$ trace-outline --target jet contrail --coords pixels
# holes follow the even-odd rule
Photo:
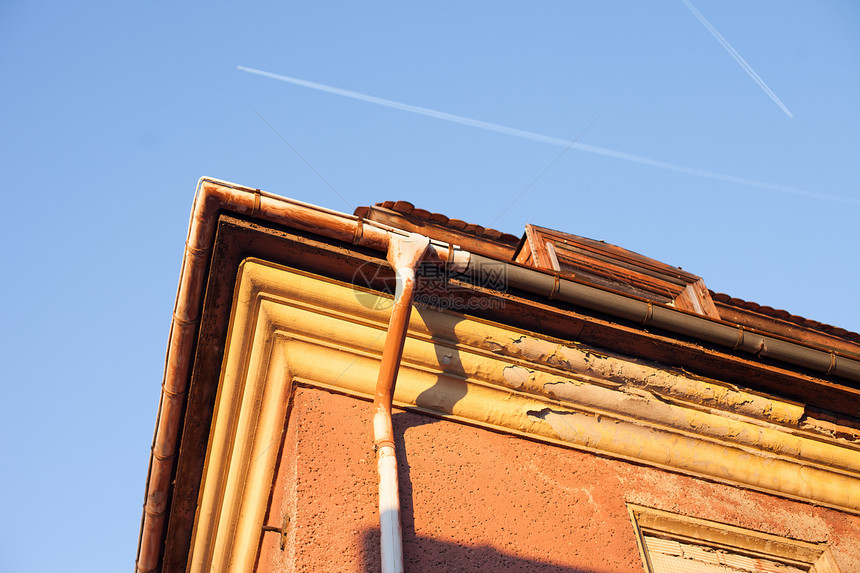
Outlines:
[[[562,146],[570,145],[570,141],[481,121],[439,111],[385,99],[335,87],[287,76],[241,66],[237,66],[240,70],[270,78],[321,91],[387,107],[487,130],[550,144]]]
[[[860,199],[829,195],[800,189],[683,166],[597,146],[567,140],[464,117],[444,112],[403,103],[292,77],[237,65],[239,70],[300,86],[382,106],[517,137],[563,147],[569,147],[580,151],[604,156],[695,176],[707,178],[753,187],[803,196],[834,201],[860,204]]]
[[[793,115],[770,88],[765,83],[752,68],[728,42],[688,0],[681,0],[685,5],[693,14],[706,28],[711,34],[724,48],[743,69],[786,115],[793,119]]]

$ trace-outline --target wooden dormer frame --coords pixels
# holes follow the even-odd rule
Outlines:
[[[538,268],[549,269],[584,281],[630,294],[656,302],[712,318],[721,319],[702,277],[614,245],[528,224],[523,241],[514,256],[514,261]]]

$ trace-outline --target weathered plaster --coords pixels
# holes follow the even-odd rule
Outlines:
[[[622,358],[597,354],[593,350],[455,314],[418,309],[412,316],[395,394],[395,405],[506,433],[604,455],[860,513],[860,461],[854,446],[796,428],[803,406]],[[248,261],[241,266],[208,452],[190,558],[190,571],[248,571],[254,555],[277,456],[273,440],[280,433],[296,383],[362,398],[372,397],[389,314],[377,296],[331,280],[261,262]]]

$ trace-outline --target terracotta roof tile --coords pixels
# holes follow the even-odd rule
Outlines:
[[[393,210],[402,214],[407,215],[411,213],[415,208],[411,203],[404,201],[398,201],[390,208]]]
[[[483,234],[488,238],[493,240],[497,240],[502,236],[501,232],[494,229],[484,229]]]
[[[744,309],[771,317],[787,321],[800,326],[820,331],[830,335],[847,339],[856,342],[860,342],[860,334],[846,330],[842,328],[826,324],[789,313],[788,311],[782,310],[733,297],[723,293],[716,293],[711,290],[711,296],[714,301]]]
[[[443,226],[478,237],[515,246],[519,243],[520,237],[476,224],[472,224],[458,219],[452,219],[443,214],[430,212],[424,209],[416,208],[408,201],[386,201],[377,203],[374,206],[391,210],[413,219],[418,219],[433,224]]]
[[[467,222],[457,219],[449,219],[448,224],[449,227],[459,230],[464,230],[467,225]]]
[[[430,215],[426,218],[428,222],[443,225],[447,224],[449,218],[443,214],[435,213],[430,213]]]

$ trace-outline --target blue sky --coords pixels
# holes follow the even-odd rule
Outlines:
[[[429,210],[520,235],[527,222],[611,242],[695,272],[713,289],[855,331],[860,330],[860,306],[857,302],[860,195],[860,4],[853,2],[735,1],[689,0],[760,79],[759,84],[682,0],[657,2],[433,3],[415,7],[396,3],[161,4],[4,2],[0,8],[0,158],[9,209],[2,229],[3,327],[5,464],[0,476],[4,517],[0,522],[0,571],[117,571],[132,570],[168,329],[193,193],[199,176],[213,176],[343,211],[389,199],[404,199]],[[768,185],[764,187],[682,173],[571,147],[530,187],[563,147],[368,103],[242,71],[240,65],[569,141],[597,118],[578,143]],[[329,184],[325,183],[281,140],[282,136]]]

